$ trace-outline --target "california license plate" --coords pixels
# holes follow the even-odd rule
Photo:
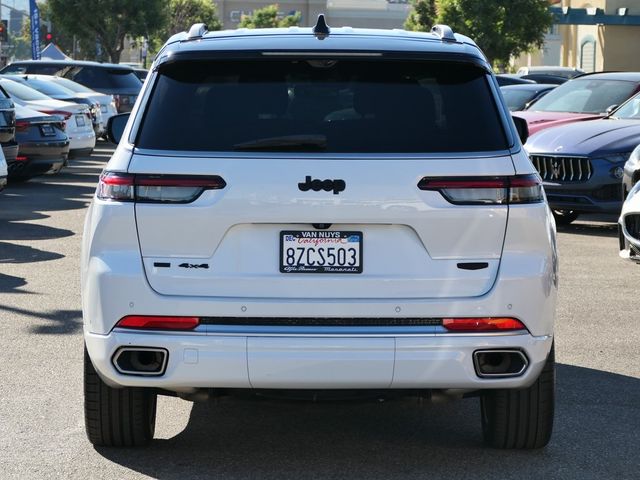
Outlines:
[[[83,115],[76,115],[75,118],[76,124],[78,127],[82,127],[85,126],[85,119]]]
[[[326,273],[355,274],[362,273],[363,269],[362,262],[363,236],[362,232],[344,231],[306,230],[302,231],[280,231],[280,273]]]

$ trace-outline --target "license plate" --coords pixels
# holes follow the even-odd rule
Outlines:
[[[75,116],[76,124],[78,127],[82,127],[85,126],[85,120],[84,115],[77,115]]]
[[[363,272],[362,260],[363,236],[362,232],[346,231],[332,231],[313,230],[309,231],[280,231],[280,273],[348,273],[357,274]]]
[[[43,136],[55,136],[55,132],[53,127],[50,125],[41,125],[40,128],[40,130]]]

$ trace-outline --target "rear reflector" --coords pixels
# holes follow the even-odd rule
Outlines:
[[[508,317],[504,318],[500,317],[481,317],[479,318],[443,318],[442,324],[447,330],[458,332],[488,332],[522,330],[526,330],[526,327],[517,319]]]
[[[419,189],[429,191],[439,191],[445,199],[451,203],[459,205],[515,204],[536,203],[542,202],[544,198],[541,180],[537,175],[523,175],[507,177],[458,177],[422,178],[418,184]]]
[[[222,189],[226,186],[225,180],[218,176],[155,175],[147,175],[112,172],[106,172],[101,175],[97,191],[98,198],[105,200],[111,200],[124,202],[165,203],[189,203],[197,199],[205,190]]]
[[[143,329],[166,330],[190,330],[198,326],[201,318],[197,317],[158,316],[137,316],[133,315],[124,317],[116,324],[116,327],[123,328]]]

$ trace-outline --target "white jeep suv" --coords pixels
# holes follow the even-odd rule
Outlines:
[[[170,394],[193,400],[240,390],[310,392],[349,390],[441,396],[481,396],[483,430],[488,444],[501,448],[539,448],[549,442],[553,420],[554,374],[553,337],[557,283],[555,228],[539,179],[520,142],[527,130],[512,121],[486,58],[472,40],[437,25],[432,33],[328,28],[321,17],[314,28],[209,32],[201,23],[169,40],[158,55],[130,117],[117,115],[110,120],[109,133],[119,144],[102,175],[86,220],[82,260],[82,287],[85,343],[85,412],[88,437],[94,445],[129,446],[143,444],[153,437],[157,394]]]

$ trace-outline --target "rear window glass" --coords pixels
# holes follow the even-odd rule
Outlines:
[[[65,76],[74,81],[93,89],[140,89],[142,84],[132,71],[121,69],[113,69],[94,67],[78,67],[69,71]]]
[[[176,62],[162,69],[148,104],[136,143],[139,148],[168,150],[205,151],[298,151],[348,153],[409,153],[493,151],[507,148],[507,142],[485,72],[469,64],[428,61],[300,60]]]

